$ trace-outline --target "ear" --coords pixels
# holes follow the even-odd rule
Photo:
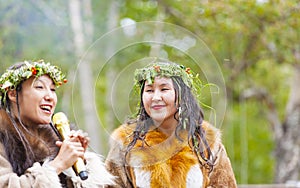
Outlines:
[[[16,93],[17,95],[16,90],[9,90],[7,93],[9,100],[16,103],[17,99],[16,98]]]

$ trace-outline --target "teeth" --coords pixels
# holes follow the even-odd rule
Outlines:
[[[42,107],[41,105],[41,108],[49,111],[52,109],[50,108],[52,107],[48,106],[43,105]]]

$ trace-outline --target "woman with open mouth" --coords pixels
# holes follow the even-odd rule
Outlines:
[[[76,188],[104,187],[105,185],[113,183],[113,177],[106,170],[103,162],[101,156],[95,153],[88,151],[89,138],[86,133],[79,130],[70,132],[65,139],[61,139],[61,135],[52,122],[52,116],[54,113],[57,102],[56,88],[67,82],[64,75],[58,67],[42,61],[34,62],[25,61],[16,64],[7,69],[0,78],[0,188],[22,188],[57,188],[61,187]],[[80,178],[72,168],[79,158],[84,159],[88,174],[85,179]]]

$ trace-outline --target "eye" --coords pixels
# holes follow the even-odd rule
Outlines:
[[[169,90],[169,88],[163,88],[160,90],[164,91]]]
[[[40,85],[35,86],[36,89],[43,89],[44,87]]]
[[[145,92],[153,92],[153,90],[151,89],[146,89]]]
[[[55,92],[56,90],[56,88],[51,88],[51,91]]]

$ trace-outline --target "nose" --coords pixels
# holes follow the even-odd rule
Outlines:
[[[50,101],[54,100],[54,95],[56,94],[52,91],[50,90],[46,90],[48,91],[46,92],[44,97],[46,101]]]
[[[152,101],[158,101],[162,100],[161,94],[159,90],[155,90],[153,94]]]

